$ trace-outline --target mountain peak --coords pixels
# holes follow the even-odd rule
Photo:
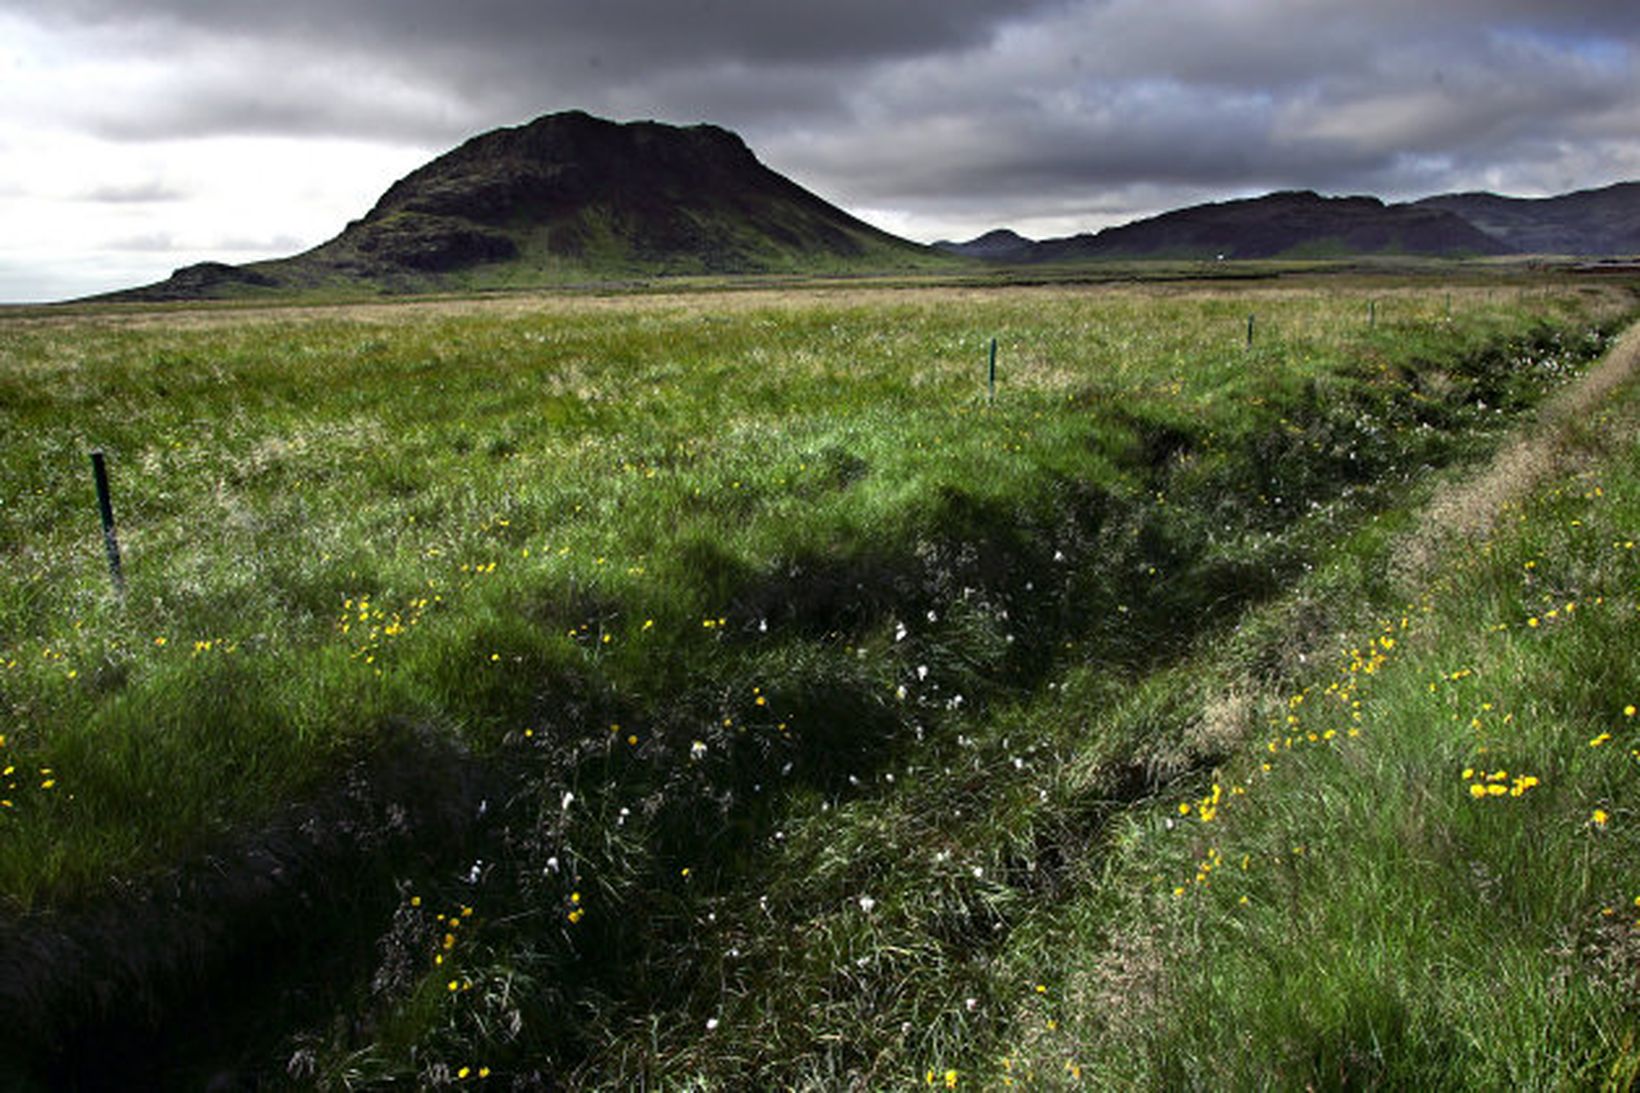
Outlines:
[[[632,189],[661,175],[676,183],[680,174],[703,170],[713,176],[762,168],[750,150],[738,136],[714,125],[673,126],[651,121],[613,122],[577,110],[544,115],[524,125],[501,128],[475,136],[393,184],[364,219],[367,223],[401,211],[460,217],[481,223],[501,223],[518,215],[553,211],[556,206],[581,200],[604,188]]]
[[[1013,260],[1026,256],[1033,245],[1033,241],[1008,228],[997,228],[965,242],[940,241],[933,244],[936,249],[958,255],[994,260]]]

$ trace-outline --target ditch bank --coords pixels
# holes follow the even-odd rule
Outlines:
[[[118,881],[89,905],[57,908],[0,923],[0,1086],[22,1089],[231,1088],[264,1066],[293,1024],[323,1018],[340,997],[333,984],[354,982],[365,967],[379,922],[393,906],[393,879],[448,863],[476,836],[490,774],[449,738],[412,725],[388,725],[366,752],[347,757],[333,781],[254,832],[197,860],[155,876]]]

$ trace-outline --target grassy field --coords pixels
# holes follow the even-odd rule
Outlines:
[[[0,857],[7,1052],[17,1083],[232,1073],[338,1087],[396,1080],[715,1088],[1191,1084],[1226,1066],[1248,1085],[1545,1085],[1634,1080],[1632,815],[1635,590],[1632,385],[1563,428],[1584,461],[1516,504],[1480,551],[1415,534],[1413,512],[1606,349],[1636,305],[1622,285],[1489,275],[1458,278],[1325,277],[1246,284],[787,290],[19,316],[0,321],[0,710],[4,710]],[[107,578],[87,452],[107,451],[128,590],[116,597]],[[991,338],[999,348],[994,399],[985,380]]]

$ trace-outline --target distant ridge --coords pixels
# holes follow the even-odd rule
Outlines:
[[[935,248],[960,256],[1001,261],[1013,261],[1026,259],[1036,243],[1009,229],[996,229],[966,242],[939,241],[933,244]]]
[[[363,287],[392,292],[523,286],[561,281],[676,274],[801,273],[918,268],[948,262],[940,253],[873,228],[763,165],[737,135],[712,125],[681,127],[652,122],[615,123],[573,110],[476,136],[394,183],[368,212],[326,243],[295,257],[235,267],[209,262],[179,270],[167,281],[103,298],[165,300]]]
[[[1458,216],[1439,210],[1386,205],[1374,196],[1324,197],[1307,190],[1191,207],[1087,236],[1041,244],[1037,256],[1057,262],[1082,257],[1147,257],[1261,259],[1284,257],[1322,257],[1385,253],[1466,257],[1507,253],[1508,248]]]
[[[1416,201],[1416,206],[1442,209],[1457,214],[1517,252],[1593,256],[1640,255],[1640,182],[1624,182],[1605,187],[1544,198],[1514,198],[1484,192],[1440,195]]]
[[[1309,191],[1288,191],[1252,198],[1193,206],[1088,234],[1024,244],[997,258],[1009,262],[1056,263],[1117,259],[1220,259],[1317,258],[1369,254],[1398,254],[1461,257],[1510,253],[1510,247],[1453,213],[1440,209],[1386,204],[1373,196],[1325,197]],[[974,248],[989,235],[968,244],[946,246],[950,252],[990,258]]]
[[[954,255],[1006,263],[1068,263],[1115,259],[1218,259],[1312,258],[1394,254],[1452,257],[1527,254],[1603,257],[1640,254],[1640,182],[1626,182],[1603,188],[1538,199],[1513,198],[1484,193],[1438,195],[1409,203],[1389,204],[1370,196],[1327,197],[1308,191],[1277,192],[1259,197],[1191,206],[1093,233],[1032,242],[1001,228],[965,243],[938,242],[935,246]]]

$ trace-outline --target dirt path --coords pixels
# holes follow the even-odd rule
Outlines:
[[[1640,372],[1640,322],[1625,330],[1602,360],[1575,383],[1553,396],[1541,407],[1535,419],[1482,470],[1441,487],[1427,507],[1417,529],[1409,534],[1396,564],[1397,576],[1415,582],[1427,575],[1445,549],[1458,540],[1479,540],[1488,536],[1506,504],[1523,499],[1548,478],[1564,476],[1584,458],[1572,440],[1575,426],[1589,418],[1608,400],[1614,390]]]

